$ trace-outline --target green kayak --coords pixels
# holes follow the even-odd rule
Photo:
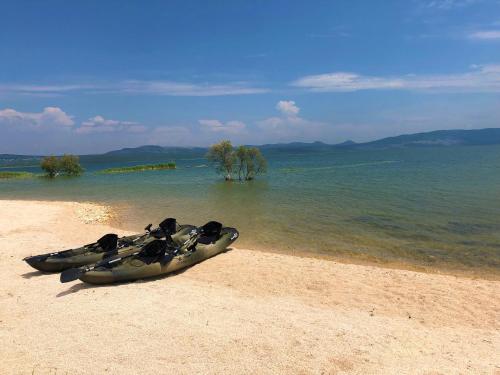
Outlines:
[[[136,245],[147,243],[165,236],[165,231],[170,234],[173,241],[180,244],[184,242],[189,236],[189,234],[195,227],[191,225],[178,225],[174,219],[169,218],[163,221],[158,228],[151,230],[151,224],[145,228],[145,233],[118,238],[117,234],[107,234],[94,243],[83,246],[79,248],[44,254],[27,257],[22,259],[35,269],[46,272],[60,272],[70,268],[93,264],[111,256],[127,254],[136,250]]]
[[[239,234],[236,229],[228,227],[222,228],[221,223],[211,222],[202,227],[192,230],[188,239],[179,246],[175,241],[171,241],[168,237],[164,240],[154,240],[141,246],[134,246],[135,251],[127,255],[108,258],[94,265],[64,271],[61,275],[61,282],[66,282],[78,279],[88,283],[97,284],[103,284],[124,281],[129,281],[168,274],[193,265],[221,253],[238,238]]]

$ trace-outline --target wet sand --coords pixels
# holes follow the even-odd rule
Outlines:
[[[78,282],[61,285],[58,275],[39,273],[20,260],[26,256],[88,243],[109,232],[127,234],[106,224],[111,212],[103,206],[68,202],[13,201],[1,200],[0,208],[0,374],[367,374],[500,374],[500,282],[496,281],[339,263],[332,261],[239,249],[234,249],[173,276],[116,285],[95,287]]]

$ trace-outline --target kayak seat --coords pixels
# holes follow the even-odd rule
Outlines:
[[[164,233],[162,229],[160,228],[159,228],[152,230],[150,233],[150,235],[157,239],[160,239],[164,237]]]
[[[198,243],[206,245],[215,243],[220,237],[218,234],[212,234],[210,235],[204,235],[200,237],[197,241]]]
[[[214,243],[220,238],[221,234],[222,224],[218,222],[214,221],[211,221],[203,226],[201,229],[201,235],[198,240],[197,242],[201,244],[205,244],[206,245]]]
[[[105,235],[99,239],[98,239],[96,243],[106,252],[117,248],[118,236],[115,234],[110,233]]]
[[[156,262],[164,257],[167,247],[167,241],[161,240],[154,240],[145,246],[139,254],[139,256],[146,264],[150,264]]]

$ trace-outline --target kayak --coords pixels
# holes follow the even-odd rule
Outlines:
[[[111,256],[127,254],[134,251],[136,249],[135,245],[146,243],[165,236],[164,230],[172,232],[171,237],[174,242],[183,243],[195,227],[191,225],[180,225],[175,222],[175,219],[166,219],[161,223],[159,228],[151,230],[151,225],[145,228],[146,232],[142,234],[137,234],[118,238],[117,234],[107,234],[94,243],[89,244],[75,249],[70,249],[58,252],[38,255],[27,257],[22,259],[35,269],[46,272],[60,272],[73,267],[80,267],[84,265],[93,264]],[[168,229],[166,225],[171,225]]]
[[[222,252],[238,238],[239,234],[236,229],[220,225],[215,231],[203,233],[196,238],[193,246],[186,245],[193,237],[193,231],[190,238],[184,244],[173,248],[167,240],[155,240],[142,247],[138,246],[136,252],[129,256],[117,257],[106,259],[94,266],[86,269],[80,269],[81,274],[77,274],[74,278],[65,278],[65,273],[61,273],[61,281],[66,282],[78,278],[82,281],[93,284],[103,284],[128,281],[164,275],[186,268],[212,257]],[[72,273],[78,272],[77,268],[65,272]]]
[[[115,234],[107,234],[97,241],[79,248],[66,250],[59,252],[32,256],[22,259],[35,269],[46,272],[60,272],[70,268],[84,266],[82,265],[93,264],[111,256],[120,254],[126,254],[135,250],[135,245],[147,242],[164,236],[160,227],[154,230],[147,230],[146,233],[126,236],[120,238]],[[195,227],[191,225],[181,225],[175,224],[175,233],[171,235],[173,240],[181,244]]]

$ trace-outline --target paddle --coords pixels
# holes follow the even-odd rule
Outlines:
[[[104,265],[108,265],[143,253],[147,256],[150,256],[149,251],[158,253],[160,247],[169,248],[174,244],[170,236],[172,235],[171,229],[176,227],[171,225],[163,225],[162,231],[163,230],[167,239],[167,241],[155,240],[139,247],[138,251],[122,256],[116,256],[107,258],[93,265],[69,269],[62,272],[60,276],[60,281],[64,283],[76,280],[86,273]],[[161,262],[163,265],[171,261],[176,254],[183,248],[190,250],[195,246],[198,238],[202,235],[210,235],[219,234],[222,227],[222,224],[212,221],[199,228],[193,229],[190,238],[185,241],[184,244],[165,254],[164,258]]]
[[[98,262],[93,265],[80,267],[81,268],[74,268],[68,269],[64,271],[60,274],[60,282],[64,283],[76,280],[80,278],[84,273],[91,271],[96,268],[100,267],[104,265],[108,265],[139,254],[142,249],[140,250],[124,256],[115,256],[106,258]],[[154,241],[159,241],[158,239]]]

